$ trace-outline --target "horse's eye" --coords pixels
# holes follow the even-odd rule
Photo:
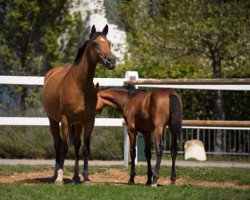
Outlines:
[[[98,43],[96,42],[94,42],[94,46],[97,47],[98,47]]]

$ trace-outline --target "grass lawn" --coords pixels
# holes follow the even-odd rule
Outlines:
[[[123,184],[115,184],[114,182],[96,183],[95,182],[89,185],[78,184],[70,183],[59,186],[47,183],[26,184],[25,182],[9,183],[0,183],[0,199],[26,199],[82,199],[95,200],[99,199],[103,200],[142,199],[144,200],[151,199],[206,199],[250,199],[250,173],[249,169],[238,169],[234,168],[230,169],[226,168],[217,169],[213,168],[187,168],[177,167],[177,174],[179,179],[186,180],[183,184],[171,185],[161,185],[156,188],[152,188],[143,184],[137,184],[132,186],[128,185],[124,182]],[[45,172],[49,170],[52,170],[50,166],[28,166],[22,165],[16,166],[0,165],[0,180],[14,177],[21,173],[26,174],[32,173],[40,171]],[[112,169],[122,173],[129,174],[129,169],[121,166],[99,167],[90,166],[90,178],[97,174],[108,176],[112,179],[112,174],[108,174],[108,171]],[[159,175],[165,179],[169,179],[170,171],[170,167],[162,167]],[[146,172],[146,166],[140,166],[136,168],[137,176],[145,176]],[[65,170],[65,175],[72,176],[72,167],[67,167]],[[219,186],[214,186],[213,183],[220,183]],[[229,184],[229,187],[224,187],[224,184]],[[247,188],[241,188],[241,186],[246,186]]]

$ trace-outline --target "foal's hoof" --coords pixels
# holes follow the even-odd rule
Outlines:
[[[153,183],[149,186],[156,188],[157,187],[157,183]]]
[[[85,185],[90,185],[91,183],[92,182],[88,179],[86,180],[84,180],[83,183]]]
[[[176,175],[172,175],[170,178],[171,180],[171,184],[175,184],[176,180]]]
[[[175,179],[171,178],[171,184],[175,184],[176,182],[176,177]]]

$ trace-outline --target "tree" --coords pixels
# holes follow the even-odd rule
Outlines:
[[[0,0],[0,67],[0,73],[4,75],[43,75],[51,68],[62,62],[62,60],[67,61],[71,58],[67,53],[73,51],[68,49],[65,50],[65,45],[71,36],[71,38],[77,37],[78,41],[71,42],[71,48],[75,50],[76,46],[79,42],[79,37],[82,29],[84,29],[81,19],[79,15],[71,16],[69,13],[69,2],[66,0],[41,0],[37,1],[27,0]],[[20,94],[21,109],[26,110],[27,108],[27,103],[33,99],[28,99],[29,93],[29,88],[20,86],[18,88],[19,94],[15,96],[17,99]],[[17,92],[12,90],[13,95],[17,94]],[[78,27],[81,26],[81,31]]]
[[[249,2],[245,1],[227,0],[223,1],[217,0],[208,1],[202,0],[189,0],[177,1],[155,0],[146,1],[138,0],[129,1],[123,0],[118,4],[116,16],[119,24],[125,27],[128,34],[129,50],[128,62],[132,69],[138,70],[143,77],[165,78],[169,77],[174,78],[213,78],[249,76],[248,69],[250,32],[249,34],[250,16]],[[184,99],[192,94],[191,102],[195,102],[194,107],[202,109],[207,113],[205,116],[221,120],[226,119],[223,103],[223,93],[215,90],[213,99],[214,103],[213,108],[205,101],[211,99],[210,96],[204,96],[203,101],[199,96],[195,96],[193,92],[185,92]],[[218,144],[216,148],[219,152],[223,147],[221,133],[217,137]],[[199,117],[199,109],[195,114]],[[210,109],[214,110],[211,116]],[[204,110],[205,105],[209,106]]]

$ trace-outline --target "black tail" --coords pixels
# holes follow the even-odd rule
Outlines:
[[[69,139],[69,144],[72,145],[74,140],[75,134],[75,126],[74,125],[70,125],[69,128],[69,135],[68,133]]]
[[[182,104],[180,99],[177,95],[173,94],[171,95],[170,96],[170,108],[171,122],[172,130],[175,135],[176,133],[178,138],[181,133],[182,125],[182,117],[183,119],[182,112]]]

